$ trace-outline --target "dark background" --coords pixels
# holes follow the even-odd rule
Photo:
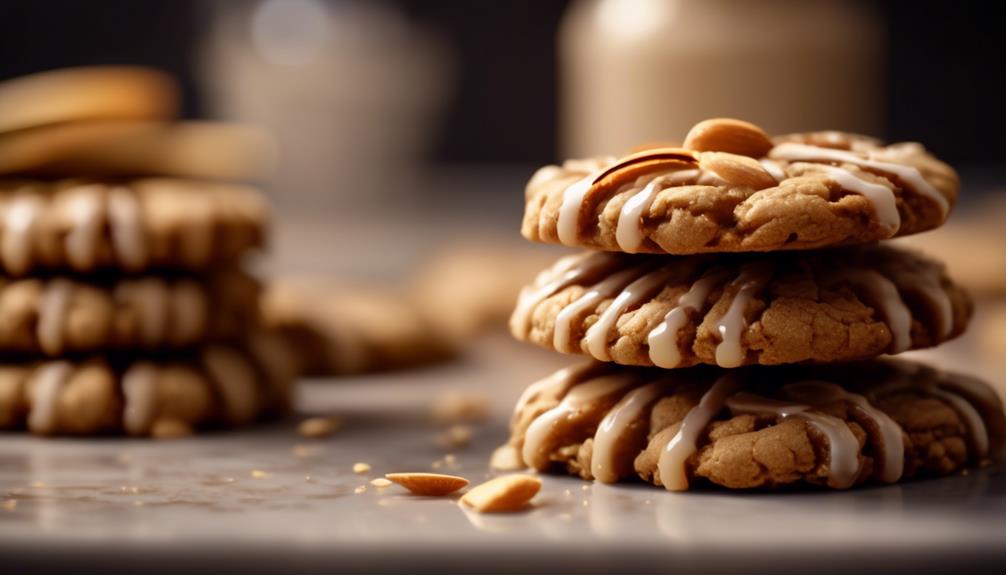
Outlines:
[[[554,34],[567,2],[560,0],[415,1],[397,0],[408,16],[442,33],[459,62],[460,84],[439,137],[433,159],[443,163],[490,162],[544,163],[553,159],[556,147],[556,64]],[[921,140],[938,155],[953,163],[999,164],[1006,146],[1005,83],[1000,79],[1006,59],[1001,18],[995,15],[997,4],[978,2],[916,2],[891,0],[879,3],[888,28],[887,127],[884,137],[889,140]],[[186,117],[200,117],[200,101],[192,73],[193,49],[207,22],[209,2],[194,0],[21,0],[4,2],[0,28],[0,79],[42,70],[75,65],[120,63],[152,65],[170,71],[182,79]]]

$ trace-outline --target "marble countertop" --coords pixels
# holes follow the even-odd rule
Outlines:
[[[24,435],[4,436],[0,449],[0,555],[19,572],[122,570],[171,573],[207,565],[247,572],[323,571],[327,572],[459,569],[506,572],[533,566],[595,573],[630,567],[633,571],[792,572],[813,569],[815,573],[867,568],[995,570],[1006,562],[1006,480],[999,465],[948,478],[843,492],[733,493],[711,490],[675,494],[643,485],[597,486],[566,477],[545,477],[543,489],[527,512],[510,515],[480,515],[462,510],[454,499],[413,497],[396,486],[375,489],[368,480],[391,471],[439,469],[478,481],[488,476],[487,455],[505,439],[507,411],[523,385],[571,359],[520,346],[501,335],[484,338],[463,360],[412,372],[307,382],[301,396],[299,415],[253,430],[211,434],[173,442],[112,439],[40,439]],[[468,447],[448,449],[437,439],[442,431],[428,416],[433,403],[444,391],[487,392],[492,405],[490,420],[473,426],[474,438]],[[345,425],[328,439],[308,440],[296,434],[296,423],[307,413],[338,414]],[[355,461],[372,465],[368,474],[353,473]]]

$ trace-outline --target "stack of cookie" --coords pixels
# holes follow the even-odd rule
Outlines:
[[[646,148],[624,158],[574,160],[540,169],[528,183],[522,233],[528,239],[596,250],[562,258],[523,290],[510,322],[514,337],[563,352],[592,356],[592,362],[563,370],[530,386],[516,403],[509,442],[493,456],[496,467],[563,468],[586,479],[613,482],[636,477],[675,492],[705,482],[729,488],[759,488],[804,483],[841,489],[869,482],[890,483],[917,476],[948,474],[992,457],[1002,445],[1006,429],[1001,401],[986,384],[907,361],[875,358],[939,344],[960,334],[972,316],[972,300],[946,276],[942,265],[916,253],[876,242],[928,230],[943,224],[959,192],[957,173],[914,143],[885,146],[870,138],[838,132],[803,133],[770,139],[759,127],[739,120],[713,119],[694,126],[681,147]]]
[[[117,433],[161,437],[184,435],[199,427],[244,425],[286,406],[291,375],[279,344],[257,330],[258,282],[239,268],[241,256],[263,246],[267,209],[257,191],[241,186],[203,180],[157,176],[213,172],[210,158],[183,161],[176,130],[187,130],[169,121],[175,110],[175,89],[170,80],[153,71],[129,68],[94,68],[48,73],[0,84],[0,149],[10,152],[1,163],[0,196],[0,428],[29,430],[43,435]],[[232,128],[204,126],[214,141]],[[81,171],[73,175],[63,172],[71,164]],[[80,161],[82,157],[101,159],[92,163]]]

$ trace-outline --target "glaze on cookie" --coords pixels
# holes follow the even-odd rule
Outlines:
[[[565,369],[530,386],[518,400],[511,423],[511,439],[500,451],[515,454],[517,463],[542,471],[564,468],[572,474],[609,483],[636,477],[677,492],[703,481],[734,489],[773,487],[805,483],[842,490],[866,482],[892,483],[917,476],[945,475],[993,457],[1002,448],[1006,428],[1001,401],[990,387],[976,380],[903,361],[874,361],[834,366],[757,367],[728,370],[706,367],[670,371],[590,363]]]
[[[600,157],[591,161],[576,160],[540,169],[528,182],[522,232],[528,240],[610,251],[679,254],[776,251],[869,243],[932,229],[944,223],[958,195],[959,181],[955,171],[914,142],[885,146],[870,138],[838,132],[816,132],[785,136],[770,140],[758,126],[736,120],[714,119],[695,125],[682,148],[656,148],[638,152],[621,159]]]
[[[946,276],[941,265],[916,253],[889,247],[872,246],[821,251],[757,255],[667,257],[596,252],[564,257],[523,290],[509,324],[514,337],[565,353],[576,353],[622,364],[673,368],[705,363],[730,368],[751,364],[851,361],[936,345],[962,333],[972,312],[971,299]]]

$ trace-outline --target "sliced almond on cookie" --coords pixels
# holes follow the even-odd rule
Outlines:
[[[542,485],[540,478],[528,475],[518,474],[498,477],[480,485],[467,492],[460,500],[461,504],[481,513],[510,512],[518,511],[524,508],[527,504],[539,491]]]
[[[448,495],[468,485],[469,481],[465,478],[451,475],[419,472],[407,472],[403,473],[386,473],[385,478],[404,487],[414,494],[426,496],[443,496]]]
[[[702,121],[692,127],[686,137],[684,144],[685,148],[701,152],[710,151],[726,152],[756,158],[764,157],[773,146],[770,138],[761,128],[751,123],[740,120],[728,118],[715,118]]]
[[[725,152],[703,152],[698,155],[700,168],[714,173],[733,186],[748,187],[758,190],[776,186],[777,182],[762,166],[758,161],[749,157]]]
[[[620,160],[596,177],[591,185],[596,188],[617,188],[624,184],[629,183],[644,174],[660,171],[695,166],[697,162],[697,155],[693,151],[681,148],[665,147],[649,149],[629,155]]]

